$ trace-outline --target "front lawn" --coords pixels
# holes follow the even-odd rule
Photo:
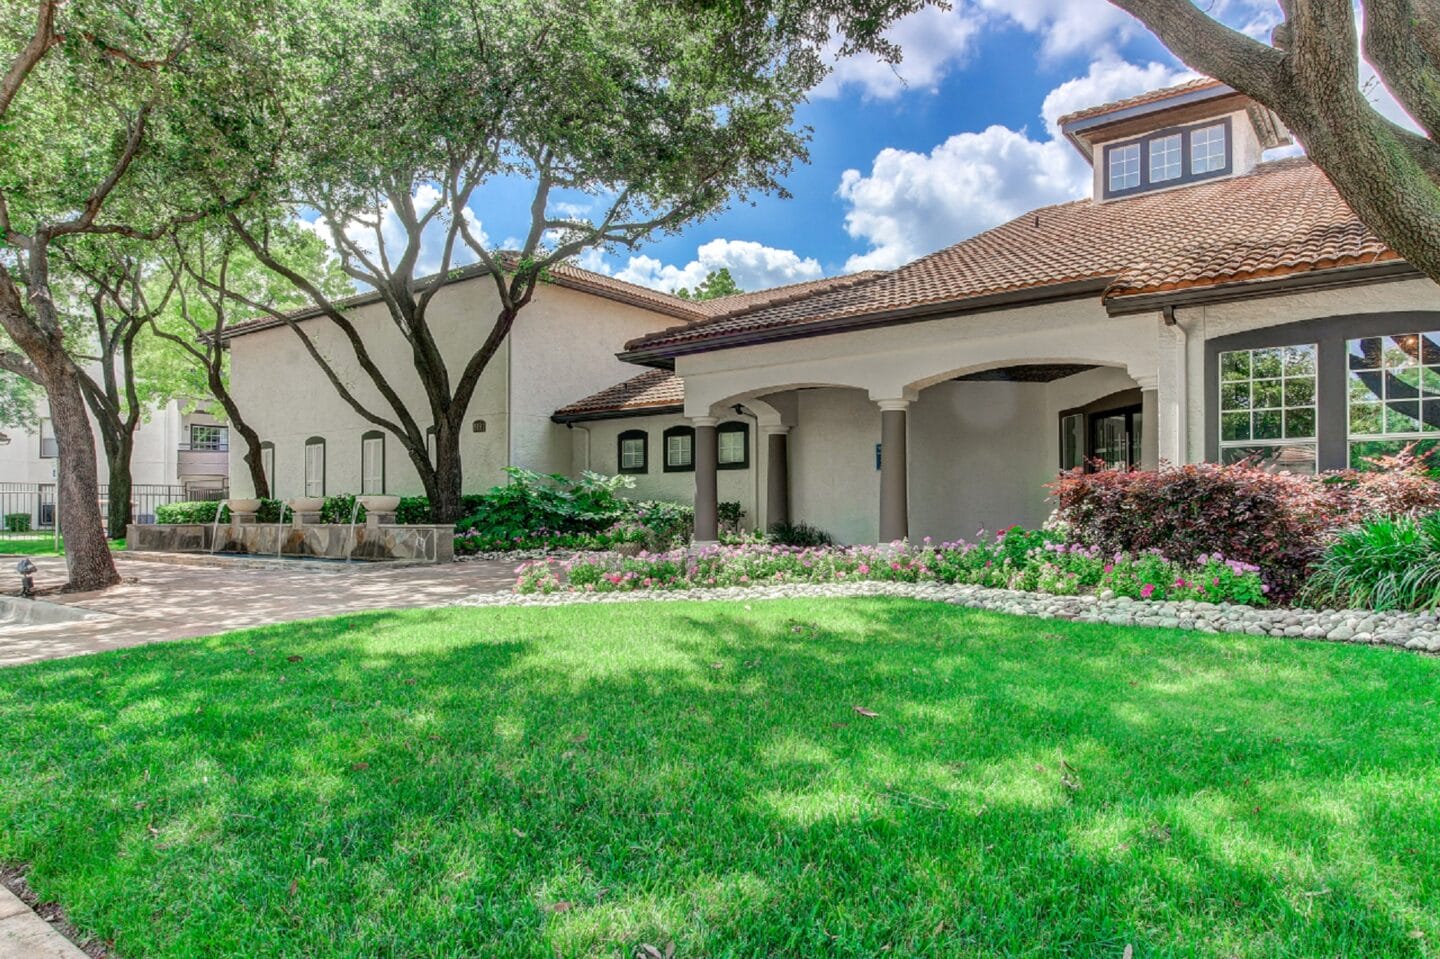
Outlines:
[[[33,536],[0,536],[0,557],[15,556],[55,556],[64,554],[64,544],[62,539],[57,550],[55,537],[49,534],[40,534]],[[108,541],[111,551],[124,551],[126,544],[124,539]]]
[[[912,601],[878,599],[382,612],[0,670],[0,862],[31,864],[32,885],[127,959],[212,956],[319,957],[632,956],[675,943],[675,956],[1098,956],[1173,957],[1428,956],[1440,940],[1440,660],[1389,650],[1036,621]]]

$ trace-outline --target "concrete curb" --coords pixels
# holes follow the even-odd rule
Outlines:
[[[5,886],[0,885],[0,959],[89,959],[84,952],[58,932]]]
[[[63,624],[110,618],[109,614],[91,610],[82,607],[14,596],[0,596],[0,625],[29,625],[33,626]]]

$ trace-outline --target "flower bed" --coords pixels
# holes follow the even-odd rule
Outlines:
[[[1188,564],[1174,563],[1156,552],[1103,554],[1098,548],[1057,542],[1051,534],[1014,529],[985,542],[852,547],[797,548],[771,545],[717,546],[694,552],[680,550],[629,557],[607,554],[528,562],[517,569],[516,591],[523,594],[557,592],[613,592],[737,587],[799,583],[878,582],[964,584],[1066,595],[1089,593],[1156,601],[1202,601],[1263,606],[1266,590],[1257,567],[1215,555],[1205,555]]]

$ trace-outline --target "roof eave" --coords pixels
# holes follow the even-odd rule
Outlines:
[[[1320,269],[1163,291],[1115,296],[1105,301],[1108,315],[1120,316],[1159,311],[1166,307],[1182,307],[1244,300],[1300,292],[1320,291],[1374,283],[1423,278],[1423,274],[1404,260],[1391,260]]]
[[[592,411],[569,413],[554,413],[550,419],[557,424],[568,425],[583,422],[678,414],[683,412],[683,404],[669,404],[662,406],[644,407],[636,409]]]
[[[1090,132],[1113,124],[1195,103],[1231,96],[1239,92],[1227,85],[1220,84],[1181,92],[1166,98],[1098,114],[1061,124],[1061,129],[1068,140],[1078,149],[1088,162],[1093,163],[1094,154],[1093,145],[1086,134]]]
[[[668,361],[673,368],[674,358],[678,356],[863,330],[877,327],[918,322],[949,316],[960,316],[1088,297],[1103,293],[1114,280],[1114,276],[1103,276],[1033,287],[959,300],[949,300],[892,310],[874,312],[764,330],[740,332],[665,346],[643,347],[622,352],[616,356],[623,361],[647,365]]]

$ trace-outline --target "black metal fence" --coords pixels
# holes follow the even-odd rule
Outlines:
[[[0,482],[0,540],[53,535],[56,518],[56,484]],[[158,507],[171,503],[196,500],[220,500],[228,498],[228,490],[216,487],[187,487],[183,485],[135,484],[131,490],[133,522],[140,524],[155,524]],[[108,510],[109,493],[107,484],[99,486],[101,514]]]

